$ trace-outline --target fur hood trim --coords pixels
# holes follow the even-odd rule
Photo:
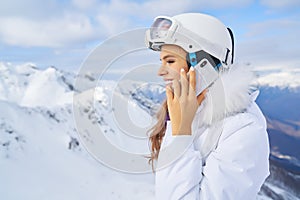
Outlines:
[[[221,120],[228,116],[244,111],[248,107],[252,100],[250,93],[253,88],[251,84],[254,78],[254,74],[248,69],[243,66],[237,65],[233,65],[228,69],[224,69],[220,71],[218,80],[208,89],[205,100],[202,103],[197,112],[197,113],[201,112],[201,121],[206,125],[211,125],[217,121]]]

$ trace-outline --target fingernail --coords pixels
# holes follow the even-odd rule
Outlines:
[[[182,67],[181,70],[181,72],[184,72],[185,71]]]
[[[193,71],[195,70],[194,67],[191,67],[190,70]]]

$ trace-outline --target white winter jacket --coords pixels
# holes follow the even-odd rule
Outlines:
[[[251,200],[255,199],[262,185],[269,174],[269,147],[268,136],[266,130],[266,120],[255,102],[258,92],[249,94],[249,86],[251,79],[250,74],[237,67],[235,67],[228,73],[223,73],[220,80],[224,88],[223,98],[219,98],[218,101],[212,102],[216,97],[215,93],[220,91],[213,86],[210,88],[206,99],[198,109],[192,125],[192,135],[186,135],[172,136],[171,122],[167,120],[167,129],[161,145],[155,176],[155,191],[157,200],[175,200],[179,199],[190,200]],[[211,109],[224,100],[225,112],[216,109]]]

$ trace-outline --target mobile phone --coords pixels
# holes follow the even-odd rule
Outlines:
[[[194,67],[196,74],[196,95],[198,96],[201,92],[207,88],[208,88],[213,85],[213,83],[217,80],[219,76],[218,72],[213,66],[209,60],[205,58],[203,58],[198,64],[194,66]]]

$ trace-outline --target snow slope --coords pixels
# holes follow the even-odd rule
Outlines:
[[[1,87],[6,89],[1,91],[0,112],[0,187],[1,199],[11,200],[24,199],[32,200],[37,199],[71,199],[75,200],[90,199],[153,199],[154,193],[153,185],[154,179],[152,174],[137,175],[122,173],[111,169],[101,164],[89,155],[79,142],[72,114],[72,92],[69,86],[62,81],[63,75],[56,69],[52,67],[42,70],[26,65],[18,69],[11,66],[5,67],[2,63],[1,69],[7,77],[1,79]],[[98,96],[98,100],[103,100],[108,97],[104,94]],[[107,123],[110,130],[117,132],[103,119],[102,123]],[[100,105],[99,109],[105,109],[105,103]],[[41,95],[38,90],[44,90]],[[26,72],[27,76],[20,72]]]
[[[53,67],[42,70],[30,63],[18,66],[14,66],[8,63],[0,63],[0,146],[0,189],[1,199],[10,200],[34,200],[47,199],[51,200],[70,199],[75,200],[92,199],[154,199],[154,177],[152,173],[142,174],[136,174],[122,173],[107,167],[97,161],[85,150],[77,133],[73,115],[73,92],[77,90],[83,98],[93,90],[79,91],[74,87],[74,78],[80,78],[92,82],[97,81],[95,77],[91,74],[80,77],[76,77],[74,73],[62,71]],[[100,126],[105,135],[112,143],[129,152],[140,152],[145,153],[149,152],[147,140],[136,140],[123,134],[112,117],[115,106],[111,101],[115,85],[114,81],[103,81],[95,91],[95,102],[86,101],[79,106],[83,116]],[[163,89],[144,84],[140,87],[140,82],[124,82],[118,90],[121,100],[125,102],[131,121],[135,121],[137,126],[146,127],[151,126],[152,115],[158,107],[160,101],[163,97]],[[299,179],[291,181],[290,172],[280,168],[274,168],[272,174],[274,174],[266,184],[260,194],[259,199],[269,199],[275,196],[279,197],[290,196],[297,199],[293,188],[285,181],[299,183]],[[276,175],[280,173],[282,179],[278,182]],[[94,104],[96,109],[92,109]]]

